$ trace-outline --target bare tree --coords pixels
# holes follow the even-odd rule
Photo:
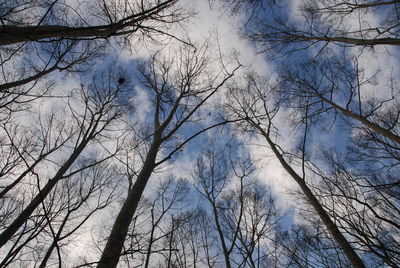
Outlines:
[[[391,50],[399,45],[399,1],[375,1],[303,0],[297,2],[296,18],[290,16],[280,2],[272,0],[221,0],[234,13],[250,7],[242,31],[265,56],[273,58],[302,50],[298,55],[314,58],[299,65],[297,57],[286,57],[293,65],[280,68],[278,83],[273,85],[255,74],[247,74],[241,82],[232,85],[226,96],[226,118],[218,118],[205,107],[240,67],[226,67],[219,56],[213,57],[207,44],[197,48],[173,34],[170,28],[189,17],[177,0],[128,1],[124,0],[71,1],[67,0],[17,0],[0,3],[0,226],[1,268],[12,265],[41,267],[66,264],[66,257],[75,237],[84,231],[89,219],[103,209],[113,210],[112,226],[103,229],[104,236],[94,242],[101,255],[100,259],[90,260],[89,254],[75,264],[80,266],[115,267],[119,264],[129,267],[177,267],[200,266],[215,267],[222,264],[228,267],[366,267],[370,264],[400,267],[398,235],[399,223],[399,195],[397,175],[400,167],[399,89],[394,74],[387,84],[389,96],[377,98],[363,98],[364,87],[383,88],[370,77],[365,77],[357,58],[348,58],[349,47],[372,51],[376,45]],[[257,181],[255,163],[248,159],[233,159],[211,147],[196,163],[194,176],[197,193],[187,210],[180,212],[189,191],[187,183],[171,179],[161,182],[159,174],[173,162],[189,142],[211,129],[232,122],[240,138],[259,137],[299,187],[304,203],[296,208],[304,215],[303,223],[279,230],[279,215],[269,189]],[[121,72],[105,71],[88,82],[85,76],[99,58],[109,61],[108,48],[137,49],[137,40],[165,41],[175,39],[189,46],[156,53],[149,61],[139,62],[136,92],[146,96],[146,108],[139,114],[132,107],[131,81]],[[331,126],[342,126],[348,147],[310,149],[313,129],[327,134]],[[81,87],[61,96],[52,93],[56,83],[45,78],[58,71],[83,74]],[[292,130],[297,132],[294,150],[285,149],[280,140],[286,138],[275,123],[284,108]],[[45,115],[37,109],[43,99],[59,101],[60,107]],[[153,180],[157,188],[144,196]],[[118,197],[120,209],[116,211],[111,204]],[[341,58],[334,48],[339,48],[345,57]]]
[[[223,227],[220,203],[220,200],[230,179],[229,163],[223,151],[218,151],[213,145],[212,148],[205,152],[203,156],[198,159],[194,171],[194,177],[198,184],[196,188],[204,197],[210,205],[215,228],[223,254],[226,267],[232,267],[231,254],[234,248],[238,232],[238,227],[237,222],[235,222],[233,236],[230,242],[226,237]],[[240,206],[240,213],[238,221],[240,222],[242,219],[243,206]]]
[[[333,110],[344,117],[358,123],[351,126],[362,125],[358,128],[364,132],[374,132],[381,137],[381,143],[384,144],[390,142],[395,148],[400,143],[399,126],[399,89],[393,79],[388,86],[383,85],[379,85],[379,89],[389,91],[391,95],[378,98],[365,98],[366,93],[363,93],[368,86],[377,86],[374,82],[374,77],[365,77],[363,70],[359,69],[357,59],[354,59],[354,66],[345,61],[337,58],[333,56],[328,59],[312,62],[307,61],[299,66],[292,67],[288,66],[281,69],[281,82],[277,93],[281,95],[281,100],[289,107],[297,110],[304,115],[304,111],[308,110],[308,118],[320,116],[328,119],[329,110]]]
[[[319,183],[315,185],[315,192],[328,212],[348,235],[358,244],[365,253],[369,253],[375,255],[374,260],[378,265],[389,265],[396,268],[399,264],[399,245],[395,237],[400,227],[399,220],[399,211],[396,205],[399,201],[396,186],[398,187],[398,182],[387,173],[377,174],[359,173],[350,167],[351,160],[346,162],[346,158],[342,159],[341,155],[332,149],[323,153],[329,170],[325,172],[320,169],[314,169],[314,172],[323,178]]]
[[[64,0],[43,1],[39,0],[20,0],[1,4],[0,49],[0,110],[3,116],[11,117],[13,112],[29,109],[29,103],[45,96],[53,96],[52,90],[55,82],[43,79],[54,71],[73,73],[90,71],[91,67],[99,57],[106,61],[110,51],[104,53],[108,48],[137,49],[138,41],[143,40],[161,42],[175,38],[181,42],[185,42],[169,33],[171,26],[177,25],[189,15],[178,5],[176,0],[158,1],[127,1],[99,0],[88,2],[79,2]]]
[[[29,126],[25,126],[12,121],[4,122],[2,129],[3,142],[1,146],[2,150],[2,167],[0,175],[2,182],[0,196],[1,200],[28,175],[34,172],[35,168],[53,153],[57,151],[72,139],[74,134],[71,128],[69,131],[61,126],[67,123],[53,113],[46,117],[40,114],[35,128]]]
[[[149,267],[152,255],[156,255],[155,260],[158,256],[162,256],[175,250],[167,245],[167,248],[163,242],[171,236],[183,223],[188,215],[185,215],[185,208],[187,200],[187,195],[189,191],[189,186],[187,181],[170,177],[156,184],[156,188],[149,198],[144,198],[138,206],[144,206],[149,213],[145,222],[144,220],[142,227],[137,226],[131,231],[135,232],[138,228],[143,232],[144,229],[148,229],[146,237],[146,241],[145,245],[140,245],[143,249],[144,260],[143,267]],[[170,219],[170,223],[166,222]]]
[[[276,243],[280,246],[281,250],[279,252],[279,264],[288,267],[317,267],[322,266],[340,268],[350,267],[351,265],[341,250],[332,240],[319,220],[315,213],[301,209],[302,217],[305,223],[299,225],[291,226],[289,230],[280,233],[277,237]]]
[[[212,240],[212,230],[208,224],[208,219],[203,211],[196,209],[187,213],[183,219],[175,217],[170,220],[171,228],[174,231],[169,234],[165,242],[170,250],[166,256],[162,267],[197,267],[203,263],[212,262],[212,256],[207,255],[207,250],[212,248],[208,248],[209,244],[201,240],[201,234],[203,231],[207,239]]]
[[[83,44],[73,40],[67,40],[56,43],[34,44],[25,44],[13,49],[0,49],[1,60],[0,65],[2,72],[0,90],[2,96],[3,102],[7,101],[22,99],[27,99],[40,96],[46,93],[46,90],[34,90],[36,86],[40,85],[39,80],[48,74],[57,70],[61,72],[67,70],[74,72],[82,71],[88,68],[83,66],[88,66],[93,59],[100,55],[104,46],[95,42]],[[47,88],[49,88],[51,84],[48,83]],[[6,106],[2,103],[2,107]],[[46,87],[46,83],[45,85],[41,87]]]
[[[133,33],[140,31],[144,33],[162,33],[163,29],[158,27],[161,24],[168,24],[173,23],[182,19],[179,12],[174,7],[176,0],[158,1],[137,1],[133,2],[123,1],[122,2],[101,0],[95,2],[88,6],[75,6],[71,3],[64,1],[53,0],[48,2],[34,1],[18,1],[5,3],[1,17],[2,24],[0,34],[1,41],[0,46],[8,45],[22,42],[41,41],[47,42],[56,41],[64,39],[85,40],[91,40],[101,38],[108,38],[112,36],[127,36]],[[91,12],[86,15],[81,13],[80,10],[86,11],[87,8],[92,8],[95,12]],[[72,21],[66,18],[67,15],[73,17]],[[88,18],[87,15],[92,15],[92,18]]]
[[[47,250],[41,262],[39,267],[46,267],[54,250],[57,249],[57,263],[61,264],[60,253],[60,244],[67,244],[75,239],[87,220],[96,213],[108,206],[115,198],[115,174],[112,172],[113,166],[108,163],[102,164],[90,167],[89,169],[77,174],[79,181],[75,184],[70,180],[64,180],[63,183],[66,184],[66,189],[73,188],[67,194],[68,198],[64,204],[66,204],[66,211],[58,228],[57,232],[52,228],[53,241]],[[71,241],[64,241],[68,239]]]
[[[165,257],[165,261],[161,263],[164,267],[182,267],[182,268],[190,266],[195,267],[203,266],[214,267],[219,264],[219,260],[218,239],[215,235],[215,230],[211,216],[202,208],[196,208],[189,212],[189,216],[185,222],[173,232],[170,233],[166,242],[171,250],[168,253]],[[179,219],[171,219],[170,221],[171,227],[176,226]]]
[[[211,63],[205,56],[207,49],[205,45],[194,52],[189,48],[183,48],[175,55],[171,55],[169,59],[163,60],[156,54],[148,64],[143,64],[139,69],[143,82],[143,86],[147,88],[151,97],[153,117],[153,122],[148,122],[148,142],[143,159],[142,165],[123,205],[118,214],[99,262],[98,267],[116,267],[127,235],[128,229],[144,190],[155,168],[169,160],[188,142],[213,126],[198,129],[198,131],[192,131],[181,139],[175,139],[180,135],[178,131],[191,123],[196,113],[224,84],[233,74],[234,70],[230,73],[220,72],[214,75],[207,70]],[[164,154],[160,155],[160,150],[165,150]]]
[[[301,167],[302,173],[298,173],[285,158],[285,154],[273,139],[275,128],[272,121],[278,112],[280,108],[269,101],[270,91],[272,87],[268,82],[253,74],[251,74],[247,77],[245,85],[233,86],[230,95],[230,100],[227,106],[230,115],[241,119],[248,124],[239,126],[246,131],[254,132],[263,137],[279,161],[282,166],[299,186],[305,197],[309,203],[314,209],[332,236],[340,246],[354,267],[366,267],[352,246],[345,237],[306,183],[305,160],[305,156],[303,152]]]
[[[61,181],[98,164],[112,157],[114,153],[106,151],[92,157],[87,156],[80,158],[90,141],[93,148],[107,140],[106,133],[112,129],[112,124],[120,117],[124,114],[125,110],[123,103],[120,98],[120,94],[124,87],[129,85],[128,81],[120,83],[114,79],[120,79],[113,73],[109,73],[109,76],[104,76],[100,79],[95,78],[87,89],[83,85],[75,91],[77,98],[73,97],[68,98],[67,105],[69,109],[72,125],[71,133],[73,133],[73,137],[69,137],[67,132],[68,142],[64,145],[62,149],[67,151],[66,158],[60,161],[55,161],[50,158],[45,160],[54,163],[55,174],[50,179],[46,179],[46,176],[32,171],[28,168],[28,172],[22,171],[23,174],[28,175],[33,172],[33,177],[31,181],[34,185],[32,197],[18,214],[14,218],[11,223],[7,224],[0,235],[0,245],[4,246],[7,242],[11,240],[16,233],[21,227],[26,225],[32,214],[43,202],[46,198]],[[79,159],[85,165],[74,168],[77,159]],[[18,241],[25,232],[21,232],[16,238]],[[20,173],[16,179],[23,180]],[[56,135],[55,140],[50,143],[58,143]],[[30,159],[25,159],[27,163],[32,162]],[[118,142],[114,149],[118,150]]]
[[[194,177],[197,185],[196,188],[207,202],[211,208],[211,216],[213,219],[215,231],[217,235],[226,266],[229,267],[235,266],[240,267],[258,267],[269,258],[266,248],[267,241],[269,236],[273,237],[273,231],[279,218],[278,213],[274,205],[274,201],[269,190],[266,186],[259,182],[254,174],[256,170],[253,161],[248,158],[234,160],[228,156],[219,148],[214,145],[199,158],[194,169]],[[208,250],[213,251],[212,247]]]
[[[324,159],[325,163],[320,163],[316,156],[314,164],[310,166],[320,182],[313,185],[313,191],[330,215],[347,235],[368,255],[374,254],[373,261],[381,265],[398,265],[396,252],[398,247],[391,235],[398,223],[397,209],[393,209],[393,205],[398,202],[398,194],[395,188],[399,186],[395,175],[399,170],[399,108],[398,89],[394,77],[386,84],[371,77],[366,77],[355,58],[353,65],[334,57],[294,67],[283,67],[280,86],[275,90],[281,102],[295,114],[297,125],[305,125],[323,131],[324,126],[330,127],[337,121],[344,133],[351,132],[350,136],[342,135],[348,142],[346,150],[322,147],[322,150],[314,150],[313,154],[319,155],[318,159]],[[389,92],[389,96],[365,97],[363,93],[366,87],[372,87]],[[327,166],[328,172],[320,166]],[[386,225],[388,219],[391,224]],[[377,228],[378,225],[386,226]],[[317,162],[320,167],[316,167]]]
[[[41,222],[42,225],[34,227],[38,229],[37,236],[30,236],[27,240],[22,239],[13,245],[12,249],[6,254],[0,266],[5,267],[11,264],[22,263],[32,264],[34,261],[29,257],[37,256],[36,265],[43,267],[54,264],[62,265],[65,261],[62,259],[69,250],[66,246],[71,246],[71,242],[75,240],[88,219],[96,213],[107,206],[115,199],[114,194],[115,185],[112,184],[111,178],[115,179],[109,163],[92,166],[80,173],[75,174],[67,180],[64,180],[57,185],[55,190],[50,193],[47,199],[42,202],[39,214],[33,217],[43,217],[45,220]],[[35,232],[30,229],[30,233]]]
[[[244,208],[242,221],[239,225],[238,239],[236,243],[236,249],[242,258],[238,264],[239,267],[259,267],[273,259],[269,252],[271,249],[268,243],[270,239],[274,236],[275,229],[279,219],[278,212],[275,207],[273,198],[271,195],[270,189],[261,183],[256,181],[249,181],[239,187],[232,194],[235,196],[226,196],[224,201],[228,202],[229,205],[224,216],[228,233],[232,233],[232,219],[237,219],[237,207],[240,203]],[[230,203],[236,203],[238,204],[232,206]]]

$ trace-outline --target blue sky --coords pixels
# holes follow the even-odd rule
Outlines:
[[[379,110],[392,109],[391,105],[399,102],[400,50],[394,46],[354,47],[343,47],[336,44],[328,44],[325,48],[322,42],[305,49],[286,55],[287,50],[279,51],[273,50],[263,51],[263,47],[253,43],[245,37],[255,26],[250,22],[247,29],[242,26],[249,16],[244,11],[231,15],[219,2],[182,0],[178,2],[184,9],[194,11],[195,15],[191,16],[188,21],[168,29],[171,34],[183,39],[188,39],[201,50],[208,39],[210,49],[206,51],[209,62],[209,75],[218,81],[237,66],[239,61],[242,66],[227,84],[237,81],[240,85],[245,74],[250,71],[270,78],[275,84],[284,65],[296,70],[300,63],[307,61],[305,67],[299,70],[300,76],[308,75],[306,71],[313,63],[332,62],[336,57],[351,71],[360,70],[359,80],[364,83],[359,87],[360,99],[369,109],[371,100],[381,101],[394,97],[391,101],[383,103]],[[23,129],[33,128],[36,122],[51,111],[57,111],[56,116],[60,121],[60,127],[71,128],[73,115],[83,115],[82,103],[76,93],[82,84],[90,83],[93,76],[97,82],[108,82],[110,78],[105,75],[111,67],[115,73],[114,79],[125,79],[126,85],[120,103],[131,103],[136,109],[126,117],[115,122],[100,140],[110,137],[120,137],[120,129],[126,129],[126,120],[130,122],[136,132],[121,142],[127,155],[132,148],[142,153],[146,151],[148,142],[139,143],[138,148],[134,147],[143,134],[152,134],[143,130],[143,126],[151,126],[154,110],[151,105],[153,93],[142,84],[142,78],[136,67],[147,60],[156,52],[161,57],[173,59],[182,44],[177,40],[172,39],[161,46],[154,42],[140,42],[134,34],[131,38],[132,47],[118,45],[111,39],[101,61],[94,61],[89,65],[82,65],[86,70],[84,75],[55,71],[38,84],[45,89],[46,83],[55,83],[51,93],[53,98],[44,98],[32,103],[27,112],[22,112],[15,119]],[[286,227],[292,222],[298,223],[306,222],[303,216],[294,213],[294,206],[299,203],[297,197],[293,197],[291,191],[298,189],[297,185],[287,174],[262,137],[255,135],[244,136],[239,131],[229,135],[225,132],[229,127],[223,129],[214,129],[188,143],[173,159],[172,163],[163,164],[153,175],[145,194],[150,196],[154,190],[154,182],[163,180],[170,175],[180,178],[188,178],[191,182],[194,164],[200,153],[209,147],[208,140],[218,139],[222,145],[229,139],[239,146],[228,152],[236,158],[249,156],[255,161],[257,179],[270,187],[278,208],[285,216],[282,222]],[[306,149],[312,159],[323,170],[327,167],[321,157],[321,148],[334,148],[340,153],[344,155],[348,146],[352,146],[350,140],[361,133],[358,129],[346,127],[347,121],[340,116],[334,118],[331,112],[320,117],[320,124],[310,129]],[[323,29],[331,25],[336,25],[338,30],[355,31],[369,24],[373,27],[380,24],[387,16],[385,9],[380,9],[374,13],[354,12],[337,20],[332,17],[321,16],[317,26]],[[175,137],[180,138],[189,136],[203,127],[211,125],[221,119],[212,117],[220,112],[227,100],[227,90],[225,86],[208,101],[194,117],[198,122],[185,125]],[[302,127],[293,126],[290,116],[291,109],[289,105],[282,108],[273,121],[278,133],[273,139],[286,151],[295,153],[303,133]],[[299,5],[301,1],[287,0],[280,3],[272,9],[260,10],[254,14],[262,20],[269,21],[276,16],[301,27],[308,26]],[[50,160],[43,165],[44,169],[38,172],[45,178],[51,177],[53,170],[57,169],[57,164],[66,158],[73,145],[73,141],[67,146],[52,156]],[[49,55],[38,46],[42,54],[24,54],[16,60],[16,68],[25,68],[30,61],[43,67]],[[116,147],[115,143],[109,141],[101,145],[96,142],[91,143],[89,148],[81,158],[88,157],[97,150],[110,153]],[[101,219],[110,224],[114,219],[103,215],[115,214],[117,205],[96,216],[87,223],[86,229],[99,228],[96,221]],[[86,234],[76,241],[74,251],[82,255],[90,237]],[[347,103],[348,91],[338,91],[334,95],[333,100],[344,107]],[[132,154],[132,170],[136,171],[140,168],[142,159],[136,154]],[[3,64],[4,76],[12,76],[12,61]],[[124,197],[127,192],[126,184],[118,189],[119,197]],[[321,86],[329,88],[332,84],[320,77]],[[169,152],[164,147],[157,158],[161,159]],[[350,85],[340,84],[339,89],[354,86],[355,80]],[[68,98],[70,107],[65,107],[65,114],[61,113]],[[119,162],[115,160],[110,162],[123,170]],[[72,6],[79,5],[79,0],[70,0]],[[331,75],[336,78],[341,75],[334,70]],[[302,172],[298,162],[294,166],[297,171]],[[366,36],[371,37],[375,31],[369,31]],[[357,107],[357,99],[350,107]],[[398,125],[392,129],[398,132]],[[33,176],[29,182],[35,182]],[[272,105],[273,97],[268,102]],[[179,66],[173,65],[172,70]],[[135,141],[129,142],[129,137]],[[397,165],[393,170],[398,171]]]

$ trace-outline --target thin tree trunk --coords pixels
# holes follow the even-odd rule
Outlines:
[[[348,259],[355,268],[366,268],[366,267],[361,259],[331,219],[318,200],[314,195],[303,179],[293,170],[283,157],[277,148],[275,144],[270,138],[267,132],[259,126],[256,125],[257,128],[265,139],[266,139],[271,148],[281,164],[284,168],[300,187],[308,201],[312,206],[315,210],[327,229],[341,248]]]
[[[293,36],[296,40],[309,41],[322,41],[331,42],[344,43],[359,46],[364,46],[385,45],[392,45],[399,46],[400,44],[400,39],[394,38],[384,38],[366,39],[362,39],[346,37],[322,36],[311,36],[293,35]]]
[[[213,208],[214,218],[218,234],[220,238],[224,256],[225,261],[226,265],[227,268],[231,268],[228,249],[226,245],[225,240],[223,236],[222,228],[221,228],[218,217],[217,210],[214,204],[212,204]]]
[[[156,227],[154,221],[154,213],[153,208],[151,212],[152,223],[152,227],[150,235],[149,244],[147,250],[145,263],[144,268],[148,268],[149,266],[150,259],[154,236],[155,228]]]
[[[174,219],[172,215],[172,218],[171,223],[172,221],[171,235],[169,241],[169,250],[168,255],[167,268],[170,268],[171,267],[172,257],[172,246],[173,242],[174,226]]]

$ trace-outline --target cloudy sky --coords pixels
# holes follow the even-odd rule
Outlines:
[[[272,85],[276,84],[284,68],[306,73],[309,64],[299,68],[301,62],[308,60],[316,65],[340,59],[335,66],[343,62],[350,70],[359,69],[360,99],[367,107],[383,101],[377,111],[385,112],[398,102],[400,51],[396,46],[348,46],[336,43],[316,43],[303,50],[280,54],[273,49],[267,50],[265,44],[251,42],[247,35],[258,34],[254,31],[257,20],[249,21],[249,16],[267,21],[277,14],[281,14],[281,19],[299,27],[306,27],[310,21],[304,19],[305,10],[300,6],[303,1],[291,0],[281,1],[271,9],[258,6],[256,10],[246,7],[232,14],[224,1],[193,0],[180,0],[178,5],[191,14],[188,19],[168,29],[168,34],[177,37],[170,39],[163,36],[160,43],[140,40],[133,34],[130,45],[122,46],[111,39],[106,50],[106,56],[87,67],[83,76],[78,73],[53,72],[35,86],[40,89],[52,84],[51,98],[40,98],[32,102],[26,112],[19,113],[14,119],[20,133],[31,131],[33,136],[41,131],[34,128],[41,124],[50,124],[49,115],[56,114],[57,122],[51,129],[55,134],[59,128],[71,129],[71,135],[82,136],[73,131],[74,125],[88,114],[81,109],[85,104],[79,89],[90,82],[92,74],[97,74],[94,79],[106,84],[114,78],[106,75],[111,65],[113,73],[124,78],[122,84],[127,93],[123,102],[135,106],[134,112],[110,125],[100,137],[92,142],[81,156],[82,161],[89,159],[98,152],[112,152],[120,145],[124,152],[137,150],[138,154],[129,159],[133,174],[138,171],[143,159],[139,153],[146,153],[150,143],[149,139],[139,140],[149,134],[149,120],[153,115],[151,91],[146,88],[137,67],[149,60],[152,55],[174,60],[182,44],[179,40],[184,40],[193,44],[193,51],[204,51],[210,60],[208,77],[214,77],[216,83],[240,64],[240,68],[221,90],[208,101],[194,119],[200,121],[181,129],[177,139],[190,135],[193,131],[217,122],[222,117],[205,116],[217,114],[226,103],[228,87],[243,83],[245,74],[256,73],[261,77],[268,77]],[[193,168],[200,153],[210,145],[205,143],[216,138],[222,144],[230,139],[241,145],[230,152],[238,159],[249,155],[254,161],[258,180],[270,186],[280,212],[289,216],[284,221],[302,222],[302,217],[293,213],[295,205],[299,204],[298,197],[292,193],[299,188],[283,168],[261,135],[244,135],[240,130],[228,135],[227,128],[216,128],[195,139],[182,148],[173,161],[164,164],[156,170],[146,188],[145,196],[151,197],[159,181],[165,180],[169,175],[193,181]],[[335,148],[342,153],[350,143],[350,138],[360,134],[360,129],[345,127],[348,122],[332,113],[320,116],[322,122],[309,130],[306,148],[309,158],[323,170],[325,163],[320,159],[322,148]],[[95,258],[100,249],[92,247],[94,251],[89,254],[87,247],[92,246],[98,235],[104,235],[103,224],[112,225],[127,192],[127,179],[121,177],[124,182],[116,190],[116,202],[100,213],[95,214],[85,225],[85,234],[74,238],[74,242],[70,248],[74,259],[79,257]],[[377,29],[390,18],[389,10],[383,8],[373,12],[365,12],[361,9],[339,17],[324,14],[317,18],[319,25],[311,25],[318,30],[332,27],[336,32],[345,31],[357,37],[358,31],[365,28]],[[302,137],[304,125],[294,123],[295,119],[299,119],[299,114],[292,113],[291,108],[283,105],[274,120],[277,134],[272,138],[285,152],[299,153],[299,141]],[[56,152],[37,174],[49,179],[75,147],[77,141],[70,139],[62,150]],[[24,74],[24,62],[47,61],[46,56],[22,54],[14,61],[2,61],[3,80],[11,76],[13,63],[18,62],[18,70]],[[127,165],[121,165],[124,154],[120,153],[112,162],[122,174]],[[137,132],[122,139],[121,128],[126,130],[129,120],[133,121],[132,128]],[[344,107],[347,101],[345,93],[340,93],[332,98]],[[300,173],[302,169],[295,157],[288,157],[292,162],[294,169]],[[70,6],[78,9],[86,6],[78,0],[70,0]],[[362,33],[362,38],[374,38],[377,31],[371,30]],[[157,159],[162,159],[171,148],[163,147]],[[27,192],[30,186],[21,186],[20,199]],[[38,179],[37,184],[43,187],[47,181]],[[31,178],[32,185],[36,183],[35,178]],[[340,73],[331,75],[338,78]],[[273,105],[272,98],[267,103]],[[93,15],[90,10],[83,10]],[[34,196],[35,190],[29,193]]]
[[[199,45],[208,39],[215,48],[210,52],[214,58],[221,56],[228,69],[233,67],[235,62],[231,60],[236,57],[244,67],[237,72],[237,77],[249,70],[255,70],[258,74],[272,77],[276,77],[279,67],[279,62],[266,60],[266,55],[260,52],[244,35],[243,25],[249,17],[245,9],[238,13],[232,15],[222,4],[211,1],[194,1],[186,0],[178,2],[187,10],[194,11],[194,15],[189,18],[182,26],[173,28],[171,33],[183,39],[188,38],[195,44]],[[399,76],[396,68],[399,64],[398,49],[386,46],[377,46],[372,49],[354,47],[347,50],[350,55],[359,55],[358,60],[359,69],[363,69],[365,78],[373,77],[374,83],[368,84],[363,87],[363,98],[368,99],[372,97],[383,98],[390,96],[390,77]],[[297,189],[297,185],[287,174],[260,137],[252,137],[246,140],[244,149],[238,151],[245,155],[247,151],[257,162],[259,170],[259,179],[270,186],[277,198],[279,207],[284,211],[288,210],[297,201],[290,196],[290,191]],[[202,145],[193,140],[193,145],[189,145],[186,150],[181,153],[172,168],[166,168],[166,173],[170,173],[178,177],[190,177],[192,166],[196,157],[196,151]],[[292,129],[286,113],[282,111],[275,122],[279,134],[276,138],[279,144],[287,150],[294,150],[296,146],[296,135],[302,135]],[[139,46],[132,51],[126,50],[119,54],[118,60],[127,66],[139,59],[145,59],[155,51],[168,56],[171,45],[167,46],[160,51],[158,46],[150,43],[143,47]],[[340,125],[334,125],[329,131],[319,136],[319,129],[315,130],[310,142],[311,148],[317,148],[322,144],[329,146],[343,143],[346,138],[342,136]],[[137,104],[136,115],[139,121],[146,121],[151,111],[149,107],[149,99],[144,90],[136,83],[133,101]],[[302,11],[300,7],[301,1],[286,0],[279,5],[286,12],[287,19],[301,24],[305,23]],[[348,31],[357,31],[360,26],[359,13],[355,13],[344,17],[339,27]],[[362,16],[372,27],[380,22],[385,14],[367,13]],[[63,87],[74,88],[80,83],[79,79],[69,77],[63,80]],[[307,50],[307,54],[311,57],[319,52],[320,46],[316,45]],[[212,100],[217,106],[223,103],[224,91],[219,96],[215,96]],[[333,52],[339,54],[344,52],[341,46],[329,45]],[[299,59],[303,53],[292,57]],[[384,85],[377,90],[375,85]],[[208,136],[214,136],[213,132],[209,131]],[[152,188],[150,184],[147,190],[151,192]],[[175,41],[172,48],[180,43]],[[326,19],[327,23],[333,23]]]

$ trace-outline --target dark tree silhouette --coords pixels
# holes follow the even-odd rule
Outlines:
[[[182,140],[174,141],[180,130],[189,124],[198,111],[224,84],[229,78],[233,76],[233,72],[212,74],[207,69],[210,63],[206,56],[207,46],[205,45],[195,51],[191,48],[185,47],[169,59],[160,59],[158,55],[154,56],[149,63],[141,65],[139,69],[145,87],[149,90],[152,104],[153,122],[148,121],[148,143],[141,168],[118,214],[97,267],[116,267],[127,235],[128,229],[144,190],[155,168],[169,160],[175,154],[180,151],[183,146],[192,139],[208,129],[221,124],[217,124],[203,128],[196,132],[192,132]],[[161,156],[160,151],[165,148],[167,151]]]

